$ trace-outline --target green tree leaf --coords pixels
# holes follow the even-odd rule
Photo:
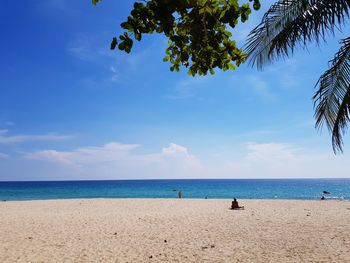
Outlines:
[[[111,50],[114,50],[116,47],[118,43],[117,44],[117,39],[115,36],[112,40],[110,47]]]

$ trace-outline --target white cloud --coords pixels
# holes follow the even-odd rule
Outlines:
[[[191,98],[194,96],[195,90],[201,87],[203,87],[203,85],[208,85],[208,81],[210,80],[210,76],[197,76],[193,77],[189,76],[185,79],[183,79],[177,82],[174,87],[172,91],[172,94],[167,95],[166,98],[173,99],[186,99]],[[188,70],[186,69],[182,69],[186,71]]]
[[[265,101],[270,101],[275,99],[276,98],[275,94],[271,91],[267,82],[261,78],[251,74],[252,75],[247,75],[243,77],[243,82],[246,87],[250,89],[261,99]],[[237,76],[234,77],[237,78]]]
[[[236,148],[217,157],[212,157],[201,160],[190,152],[187,147],[172,143],[156,152],[144,153],[141,146],[137,144],[127,144],[111,142],[101,146],[85,147],[64,151],[51,149],[25,153],[18,162],[28,162],[36,169],[27,172],[37,175],[41,175],[41,179],[65,180],[70,179],[141,179],[206,178],[338,178],[342,177],[349,178],[350,163],[348,161],[349,155],[335,156],[331,151],[323,152],[316,152],[287,143],[246,143],[244,149]],[[49,173],[45,170],[40,170],[49,167]],[[205,158],[202,149],[201,154]]]
[[[6,154],[0,152],[0,159],[6,159],[10,156]]]
[[[124,144],[112,142],[99,147],[84,147],[68,151],[46,150],[24,154],[24,159],[34,160],[49,161],[65,167],[67,171],[71,171],[74,176],[78,175],[82,178],[86,179],[101,178],[105,179],[132,178],[176,178],[197,177],[202,169],[200,161],[193,155],[191,155],[185,147],[172,143],[167,147],[163,148],[161,152],[145,154],[138,154],[134,152],[141,146],[134,144]]]
[[[14,122],[10,121],[6,121],[5,124],[7,126],[13,126],[16,124]]]
[[[315,120],[313,119],[309,119],[301,121],[300,122],[296,124],[296,127],[302,128],[306,128],[315,127]]]
[[[118,82],[120,78],[119,74],[118,73],[118,72],[114,66],[110,66],[111,76],[111,81],[114,82]]]
[[[57,12],[58,14],[62,14],[62,12],[65,16],[69,15],[70,16],[75,15],[80,11],[76,8],[74,8],[70,2],[66,0],[39,0],[41,1],[37,1],[37,7],[40,12],[46,15],[50,14],[51,16],[53,13],[53,11]]]
[[[98,74],[88,75],[81,81],[84,86],[90,88],[115,87],[117,83],[127,82],[130,77],[128,76],[135,74],[139,74],[140,65],[147,64],[152,59],[151,54],[151,48],[147,47],[140,50],[134,50],[129,54],[120,51],[110,50],[109,48],[109,44],[114,33],[112,32],[105,31],[92,35],[87,35],[81,34],[77,36],[68,43],[66,49],[69,54],[76,59],[86,63],[92,63],[95,69],[100,69]]]
[[[67,151],[45,150],[27,154],[24,157],[28,159],[47,160],[68,165],[79,166],[93,163],[114,161],[121,160],[125,159],[129,155],[132,150],[137,148],[139,145],[129,144],[121,144],[113,142],[104,145],[101,147],[85,147],[76,149],[71,151]]]
[[[350,168],[350,164],[347,160],[348,156],[334,156],[331,152],[325,153],[309,152],[305,149],[296,147],[290,144],[270,143],[261,144],[255,143],[247,143],[247,153],[241,158],[228,162],[225,173],[237,178],[330,178],[349,177],[347,172]]]
[[[103,32],[96,35],[97,34],[92,35],[88,35],[80,34],[70,41],[67,45],[66,49],[69,54],[76,58],[80,60],[96,63],[102,64],[109,63],[116,61],[117,57],[116,57],[118,53],[114,52],[108,48],[109,43],[112,33],[113,32]]]
[[[95,63],[107,58],[113,58],[113,54],[108,48],[108,42],[105,43],[95,36],[91,36],[79,35],[73,40],[68,43],[67,48],[68,53],[74,57],[80,60],[87,61]],[[99,37],[102,39],[105,39],[104,35]]]
[[[276,86],[286,89],[291,89],[300,87],[302,83],[305,83],[305,75],[299,70],[301,67],[300,63],[298,60],[291,58],[285,58],[285,59],[277,62],[271,65],[266,68],[266,79],[272,79],[279,84]]]
[[[187,149],[188,148],[183,147],[183,146],[172,143],[170,143],[169,147],[164,148],[162,149],[162,153],[166,155],[170,155],[179,153],[183,153],[187,155],[189,155]]]
[[[23,142],[30,141],[60,141],[74,138],[74,136],[70,135],[47,134],[37,135],[21,134],[23,135],[8,135],[8,130],[0,130],[0,144],[10,144]]]

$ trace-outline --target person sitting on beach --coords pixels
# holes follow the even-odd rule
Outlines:
[[[238,202],[236,198],[234,198],[234,200],[232,202],[231,209],[233,210],[244,209],[244,206],[239,206]]]

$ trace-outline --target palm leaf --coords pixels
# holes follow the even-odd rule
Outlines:
[[[335,56],[330,62],[330,67],[320,78],[316,86],[320,86],[319,87],[313,98],[315,103],[316,109],[315,108],[316,126],[318,128],[322,128],[325,123],[332,135],[332,141],[333,149],[335,153],[344,151],[342,150],[343,142],[342,137],[345,133],[347,129],[347,125],[350,120],[350,37],[342,40],[340,49]]]
[[[307,43],[314,40],[318,43],[323,39],[327,33],[334,33],[335,28],[340,27],[344,22],[345,18],[349,18],[350,0],[281,0],[272,5],[264,16],[261,23],[254,29],[250,32],[245,49],[248,54],[250,64],[255,65],[260,69],[266,64],[281,56],[287,56],[292,52],[298,44],[305,48]]]

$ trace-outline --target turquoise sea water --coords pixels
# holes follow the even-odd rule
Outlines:
[[[177,198],[177,190],[182,190],[184,198],[222,198],[267,199],[295,199],[308,200],[319,199],[322,195],[323,190],[331,192],[329,198],[340,199],[350,199],[350,179],[275,179],[253,180],[227,179],[214,179],[212,180],[124,180],[102,181],[64,181],[18,182],[0,182],[0,200],[32,200],[55,199],[80,198]]]

